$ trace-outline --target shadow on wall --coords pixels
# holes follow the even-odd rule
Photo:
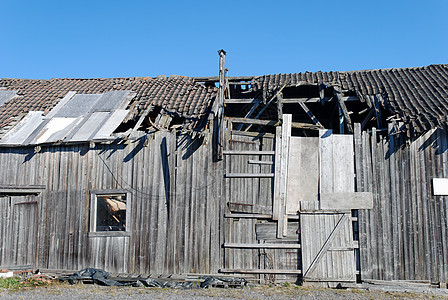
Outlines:
[[[435,150],[435,155],[440,155],[446,152],[448,148],[448,139],[447,132],[446,128],[437,128],[423,135],[413,142],[414,143],[418,141],[418,139],[424,139],[424,142],[419,146],[418,151],[420,152],[424,151],[428,148]],[[403,149],[406,145],[406,140],[403,134],[394,135],[394,128],[389,133],[388,150],[384,158],[387,159],[393,154],[399,150]]]
[[[442,128],[437,128],[424,142],[419,148],[418,151],[423,151],[429,147],[436,150],[435,153],[436,155],[440,155],[446,152],[448,147],[447,144],[447,133],[446,128],[440,129]]]
[[[185,160],[189,158],[195,151],[201,147],[204,141],[204,137],[196,137],[194,138],[189,135],[184,135],[179,139],[177,143],[177,149],[181,148],[181,149],[185,151],[186,152],[182,155],[182,159]]]

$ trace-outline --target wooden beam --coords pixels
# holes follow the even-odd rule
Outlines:
[[[321,84],[318,85],[319,93],[319,97],[323,105],[324,100],[325,96],[324,98],[325,89],[325,85],[321,83]]]
[[[232,273],[253,274],[293,274],[293,275],[302,273],[301,270],[292,270],[272,269],[220,269],[219,272],[224,273]]]
[[[245,116],[245,118],[250,118],[250,117],[259,105],[261,103],[261,99],[260,101],[255,102],[252,106],[248,113]],[[240,124],[236,129],[237,130],[241,130],[241,129],[243,125],[244,124]]]
[[[338,102],[344,116],[344,117],[349,133],[352,133],[353,131],[352,123],[349,114],[342,97],[340,89],[338,86],[334,86],[333,88],[334,90],[334,94]]]
[[[0,185],[0,194],[6,195],[21,194],[38,194],[42,192],[46,189],[46,185]]]
[[[232,131],[230,132],[234,135],[248,136],[253,137],[261,137],[274,138],[275,136],[274,134],[265,132],[252,132],[238,131],[234,130],[236,131]]]
[[[382,118],[380,106],[379,99],[377,98],[382,97],[379,95],[377,96],[372,96],[373,98],[374,109],[375,115],[377,122],[378,129],[382,128]]]
[[[324,129],[324,127],[318,120],[315,116],[306,105],[305,103],[301,102],[299,102],[299,104],[301,107],[307,114],[310,117],[314,124],[318,126],[322,129]]]
[[[227,213],[223,216],[226,218],[240,218],[259,219],[271,219],[273,215],[269,214],[260,214],[242,213]]]
[[[281,205],[280,200],[280,185],[281,169],[281,165],[280,163],[281,157],[280,153],[282,140],[281,135],[282,132],[280,127],[276,127],[275,149],[274,166],[274,171],[275,175],[274,179],[273,198],[273,203],[272,212],[273,220],[278,221],[280,216],[281,211],[280,206]]]
[[[373,194],[370,192],[341,192],[337,193],[320,193],[320,209],[326,210],[327,209],[343,210],[352,209],[373,209]]]
[[[274,177],[274,173],[228,173],[230,174],[225,174],[225,177],[228,178],[272,178]]]
[[[218,51],[220,57],[219,68],[219,80],[218,103],[218,111],[217,115],[218,121],[218,133],[217,156],[217,160],[222,160],[225,137],[224,122],[224,107],[225,83],[226,83],[225,78],[226,73],[225,70],[225,58],[226,52],[222,49]]]
[[[277,95],[282,92],[282,91],[289,83],[289,81],[287,81],[284,85],[280,87],[277,91],[266,104],[258,113],[255,117],[256,120],[267,108],[273,101],[275,98],[276,100]],[[252,125],[252,124],[248,126],[245,131],[248,131]]]
[[[273,120],[264,120],[245,118],[240,118],[230,117],[226,117],[226,119],[227,119],[233,123],[252,124],[266,126],[277,126],[281,124],[277,121]]]
[[[227,119],[233,123],[238,123],[249,124],[265,126],[281,126],[280,122],[273,120],[262,120],[256,119],[242,118],[226,117],[226,119]],[[318,130],[323,128],[321,127],[313,124],[297,122],[291,122],[291,128],[307,129]]]
[[[242,150],[227,150],[223,151],[224,156],[225,155],[275,155],[275,151],[267,151],[249,150],[246,151]]]
[[[283,119],[283,105],[282,101],[283,95],[281,92],[277,94],[277,111],[278,119],[281,123]]]
[[[219,81],[219,77],[217,76],[209,76],[207,77],[193,77],[193,80],[196,82],[203,82],[208,81],[213,82],[217,82]],[[235,81],[246,81],[250,82],[256,76],[231,76],[233,77],[228,77],[228,79],[230,82]]]
[[[326,102],[331,101],[332,97],[324,97],[322,101],[319,97],[312,97],[302,98],[298,97],[300,98],[283,98],[282,101],[285,104],[292,104],[301,102],[308,103],[319,103],[323,101]],[[226,99],[225,102],[227,104],[247,104],[254,103],[259,101],[263,101],[260,99],[251,98],[245,99],[238,99],[232,98],[234,99]],[[354,96],[344,96],[342,98],[344,102],[359,101],[361,100],[358,97]]]
[[[272,244],[267,243],[259,244],[253,244],[233,243],[224,243],[224,248],[239,248],[260,249],[300,249],[302,245],[298,244],[278,244],[270,243]]]
[[[283,238],[286,234],[287,228],[286,205],[287,177],[286,176],[288,168],[289,149],[289,145],[291,133],[291,125],[292,115],[285,113],[282,127],[276,127],[275,161],[275,167],[273,209],[273,219],[277,221],[277,238]]]
[[[223,216],[226,218],[242,218],[261,219],[272,219],[272,214],[260,214],[242,213],[227,213]],[[299,215],[287,215],[288,220],[297,220],[299,219]]]
[[[292,122],[291,125],[292,128],[304,129],[317,130],[322,129],[321,127],[313,124],[303,123],[296,122]]]
[[[273,161],[269,161],[253,160],[249,160],[248,163],[251,164],[269,165],[273,165]]]
[[[361,125],[361,130],[363,130],[367,124],[371,119],[374,113],[374,109],[371,109],[364,120],[363,121]]]
[[[338,105],[338,110],[339,126],[339,132],[340,134],[344,134],[345,128],[344,115],[342,109],[340,105]]]

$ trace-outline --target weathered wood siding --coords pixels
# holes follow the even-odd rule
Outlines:
[[[448,282],[448,239],[447,232],[448,196],[434,196],[432,189],[432,178],[448,178],[447,128],[432,130],[407,146],[403,136],[399,134],[390,134],[388,139],[378,136],[377,131],[360,133],[359,126],[355,133],[355,142],[357,185],[357,191],[370,191],[374,193],[374,206],[372,210],[359,210],[361,274],[362,279],[399,280],[427,280],[433,282]]]
[[[193,272],[214,273],[221,267],[223,235],[222,230],[224,202],[222,198],[223,168],[221,163],[212,162],[212,147],[210,139],[203,139],[166,132],[159,132],[148,137],[147,145],[144,140],[121,145],[97,145],[93,150],[86,145],[42,147],[41,152],[35,153],[33,148],[0,148],[0,185],[45,185],[46,188],[38,198],[38,260],[35,267],[54,269],[70,269],[75,270],[87,267],[96,267],[116,272],[163,274]],[[128,222],[130,236],[89,237],[89,224],[90,190],[105,190],[109,189],[126,189],[131,192],[131,218]]]

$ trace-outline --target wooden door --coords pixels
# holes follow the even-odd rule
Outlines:
[[[330,213],[325,213],[312,212],[308,213],[302,213],[300,218],[302,254],[302,259],[303,281],[327,281],[331,282],[352,281],[356,281],[356,271],[353,232],[351,217],[350,212]]]
[[[26,196],[8,196],[0,197],[0,266],[6,267],[21,266],[34,266],[36,261],[37,247],[37,202],[34,195],[28,195]]]

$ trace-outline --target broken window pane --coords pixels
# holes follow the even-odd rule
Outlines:
[[[97,207],[96,214],[96,231],[126,231],[126,194],[111,194],[107,195],[96,195],[96,203]]]

